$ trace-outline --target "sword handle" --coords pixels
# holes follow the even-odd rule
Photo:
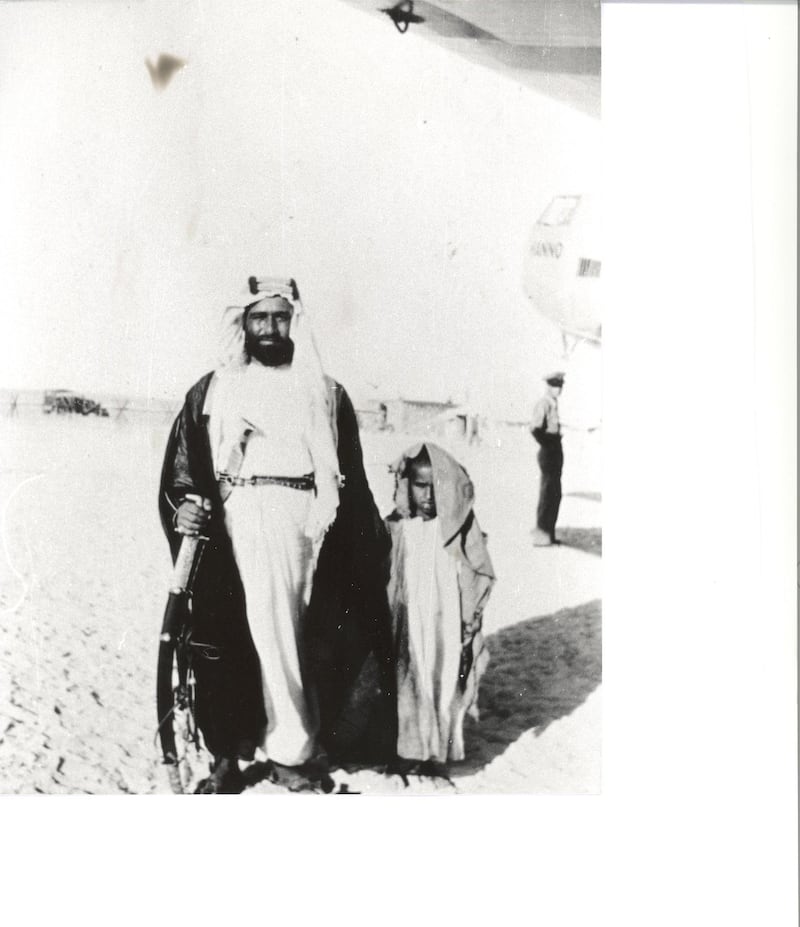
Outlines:
[[[200,538],[196,537],[184,537],[181,544],[174,566],[169,591],[174,594],[180,594],[185,592],[188,586]]]

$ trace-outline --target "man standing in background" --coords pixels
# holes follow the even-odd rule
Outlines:
[[[547,391],[534,407],[530,431],[540,446],[537,458],[541,475],[536,528],[533,533],[534,546],[549,546],[556,543],[555,528],[562,494],[561,477],[563,466],[563,454],[558,404],[558,399],[562,391],[565,376],[563,372],[554,372],[546,377]]]

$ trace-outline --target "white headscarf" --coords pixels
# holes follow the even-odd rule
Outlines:
[[[316,493],[306,532],[315,543],[317,553],[325,533],[334,521],[339,502],[339,490],[342,480],[339,470],[331,392],[328,387],[318,350],[315,343],[308,313],[302,303],[294,280],[251,277],[224,312],[222,328],[222,349],[219,374],[224,377],[226,370],[238,371],[250,362],[245,347],[244,319],[247,308],[264,299],[282,296],[293,306],[290,334],[294,347],[291,369],[300,395],[308,397],[308,415],[304,429],[304,435],[312,460],[315,475]]]

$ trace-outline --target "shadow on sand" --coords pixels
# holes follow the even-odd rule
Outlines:
[[[529,619],[490,635],[486,641],[490,654],[490,663],[481,681],[479,698],[480,722],[467,717],[464,734],[467,755],[464,761],[448,766],[452,781],[483,769],[525,733],[532,730],[537,737],[552,723],[574,712],[602,682],[601,603],[599,599],[543,617]],[[244,774],[235,792],[261,784],[261,791],[353,794],[344,783],[335,791],[326,766],[320,767],[312,763],[293,769],[273,763],[254,763]],[[385,763],[366,758],[332,764],[331,769],[338,768],[352,774],[367,769],[385,771]]]
[[[598,527],[583,528],[579,527],[559,527],[556,531],[557,540],[563,545],[574,548],[593,555],[602,556],[602,529]]]
[[[527,731],[533,729],[537,737],[554,721],[568,715],[584,702],[601,681],[601,601],[594,600],[580,606],[559,611],[549,616],[531,619],[502,630],[486,638],[492,659],[481,682],[479,701],[480,724],[468,718],[465,729],[466,759],[450,768],[453,778],[474,773],[488,764]]]

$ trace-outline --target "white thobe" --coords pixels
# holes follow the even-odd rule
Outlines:
[[[301,645],[304,619],[310,593],[314,562],[312,544],[306,533],[313,492],[272,485],[234,487],[225,505],[225,519],[244,590],[248,623],[260,663],[267,724],[262,748],[269,758],[284,765],[299,765],[314,755],[319,725],[316,701],[305,673]],[[215,468],[223,470],[232,446],[240,439],[245,421],[253,430],[247,443],[240,475],[301,476],[312,471],[311,456],[303,434],[308,416],[290,369],[264,367],[254,363],[220,378],[212,399],[209,424]]]
[[[409,652],[408,674],[399,681],[401,688],[398,694],[402,707],[398,735],[398,755],[408,758],[446,762],[452,752],[454,717],[453,705],[457,692],[461,644],[461,624],[457,561],[444,547],[438,518],[426,520],[416,517],[402,521],[404,538]]]

